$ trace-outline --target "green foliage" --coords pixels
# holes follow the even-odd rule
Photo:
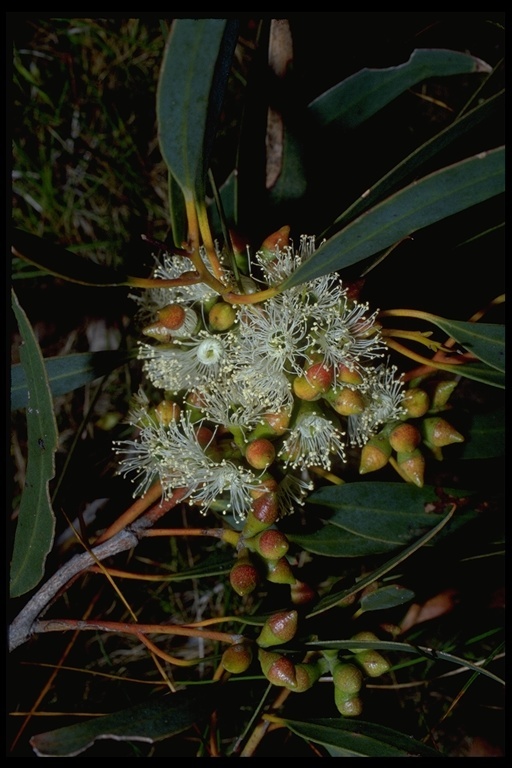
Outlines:
[[[389,52],[353,59],[336,43],[338,68],[321,63],[329,30],[301,48],[299,21],[262,19],[42,19],[14,34],[13,233],[13,358],[11,378],[13,509],[10,537],[11,596],[30,598],[15,608],[9,637],[16,664],[10,692],[12,712],[70,713],[55,726],[34,726],[33,716],[13,724],[12,756],[124,756],[295,756],[438,757],[463,755],[454,715],[461,700],[472,710],[501,711],[503,621],[499,606],[503,528],[502,471],[505,425],[501,393],[505,380],[501,231],[505,168],[501,123],[504,101],[500,28],[481,18],[477,39],[423,43],[419,31]],[[228,426],[201,409],[200,367],[184,391],[142,375],[160,348],[176,364],[206,337],[213,351],[239,337],[240,322],[224,331],[210,321],[211,305],[251,308],[254,337],[268,307],[309,307],[308,333],[322,325],[311,296],[332,298],[333,272],[339,275],[354,309],[369,305],[365,340],[380,332],[390,375],[382,392],[362,378],[374,359],[363,350],[353,366],[322,367],[316,380],[284,366],[294,409],[245,424],[240,415],[244,394],[232,405]],[[367,411],[381,398],[397,396],[399,376],[425,398],[421,415],[398,410],[365,430],[329,396],[343,388],[357,393]],[[308,461],[289,440],[295,426],[318,412],[329,415],[333,445],[347,438],[336,459]],[[377,684],[363,670],[356,711],[336,709],[331,670],[356,662],[361,649],[382,655]],[[387,443],[392,430],[404,421],[418,435],[421,470],[412,481]],[[313,232],[318,239],[308,257],[270,281],[264,269],[288,242],[288,224],[292,243]],[[162,309],[173,303],[191,311],[193,330],[176,339]],[[360,455],[371,434],[388,449],[375,474],[361,470]],[[247,473],[247,489],[213,485],[211,466]],[[439,414],[453,439],[439,446],[426,439],[421,426]],[[247,436],[261,429],[272,461],[247,455]],[[239,646],[248,651],[239,675],[222,668],[224,651]],[[134,452],[126,473],[143,466],[133,485],[117,477],[123,444]],[[85,297],[92,289],[115,299],[86,299],[83,319],[66,293],[72,285]],[[193,433],[198,482],[193,491],[172,479],[186,476]],[[206,300],[189,301],[199,278],[211,292]],[[316,363],[320,347],[304,351],[304,374]],[[180,447],[177,468],[166,451],[170,434]],[[153,272],[162,255],[168,259],[165,285]],[[250,570],[250,590],[233,578],[240,566]],[[36,677],[26,677],[25,664],[43,660]],[[249,508],[247,524],[233,500]],[[86,685],[69,684],[75,674],[86,677]],[[47,302],[48,289],[56,289],[60,300]],[[350,640],[368,631],[374,642]],[[59,669],[45,678],[46,661]],[[470,275],[475,292],[462,290]]]

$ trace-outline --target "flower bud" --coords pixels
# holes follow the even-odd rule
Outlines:
[[[455,380],[443,380],[435,383],[430,392],[431,406],[432,411],[444,410],[452,393],[459,383]]]
[[[321,395],[321,391],[308,381],[305,376],[294,376],[292,383],[293,393],[300,399],[306,401],[314,401],[320,399]]]
[[[244,537],[249,538],[266,529],[273,525],[278,520],[279,509],[277,493],[268,491],[264,493],[254,500],[248,513],[244,524],[243,533]]]
[[[384,467],[388,462],[391,455],[391,447],[388,439],[383,434],[373,435],[362,448],[360,460],[359,473],[364,474],[378,470]]]
[[[296,681],[296,687],[291,689],[294,692],[301,693],[312,687],[322,674],[322,666],[317,662],[312,662],[308,663],[299,663],[295,665]]]
[[[356,661],[360,664],[367,675],[373,678],[378,677],[388,672],[391,666],[389,662],[376,650],[372,649],[367,649],[356,655]]]
[[[421,425],[424,438],[427,443],[437,448],[440,448],[455,443],[464,442],[464,437],[455,428],[444,419],[437,416],[424,418]]]
[[[288,243],[290,234],[290,226],[285,225],[267,237],[263,242],[260,250],[269,255],[272,255],[275,249],[285,245]]]
[[[389,442],[393,450],[397,452],[410,452],[417,448],[421,442],[421,434],[416,426],[407,422],[402,422],[393,428],[389,435]]]
[[[387,672],[391,666],[387,660],[376,650],[353,647],[349,650],[355,655],[356,661],[360,664],[367,675],[371,677],[377,677]],[[378,637],[372,632],[366,631],[361,631],[350,639],[371,642],[378,641]]]
[[[289,543],[287,537],[280,530],[273,529],[267,529],[254,536],[249,538],[245,538],[245,544],[249,550],[257,552],[262,557],[267,560],[276,561],[285,555],[289,547]]]
[[[222,667],[227,671],[233,674],[240,674],[246,671],[252,662],[253,655],[252,650],[248,644],[243,642],[239,643],[235,643],[225,650],[222,656],[221,663]]]
[[[334,376],[334,369],[330,366],[325,365],[323,362],[316,362],[305,369],[304,376],[309,384],[318,392],[323,393],[327,392],[330,388],[333,382]]]
[[[159,310],[157,314],[159,324],[170,330],[178,330],[183,324],[185,320],[186,314],[185,308],[179,304],[170,304]]]
[[[359,668],[350,663],[336,662],[333,667],[332,672],[334,686],[348,695],[353,696],[358,693],[362,686],[363,682],[363,675]]]
[[[341,383],[356,385],[362,384],[363,380],[361,375],[356,369],[352,369],[343,364],[340,364],[337,371],[337,381]]]
[[[249,435],[249,440],[253,440],[262,437],[271,438],[282,436],[286,431],[289,425],[290,419],[290,412],[287,408],[279,411],[267,413],[262,416],[262,420]]]
[[[223,331],[227,330],[233,326],[236,320],[237,313],[235,308],[231,305],[222,301],[218,301],[210,310],[208,314],[208,320],[213,331]]]
[[[256,641],[259,646],[265,648],[286,643],[290,641],[296,633],[298,624],[298,612],[293,610],[276,613],[267,619]]]
[[[308,603],[315,599],[317,595],[314,589],[304,582],[296,580],[291,584],[290,591],[291,600],[294,605],[303,605]]]
[[[272,442],[265,438],[259,438],[248,443],[245,452],[245,457],[248,463],[254,468],[260,470],[264,470],[274,461],[276,454],[275,448]]]
[[[362,701],[360,697],[356,695],[348,695],[338,688],[334,687],[334,696],[335,704],[340,714],[345,717],[355,717],[360,716],[363,710]]]
[[[232,568],[229,576],[230,582],[232,587],[239,596],[244,596],[251,593],[258,586],[260,579],[260,575],[258,570],[254,564],[247,558],[241,558]]]
[[[397,463],[401,471],[410,482],[421,488],[424,483],[425,459],[420,449],[417,448],[410,452],[401,452],[397,454]]]
[[[284,656],[275,652],[270,652],[260,648],[258,652],[258,656],[263,674],[273,685],[294,689],[297,685],[295,666],[291,660]]]
[[[365,400],[361,392],[352,389],[348,387],[344,387],[344,388],[334,393],[333,398],[329,397],[328,400],[335,411],[340,415],[347,416],[359,414],[363,412],[366,406]]]
[[[430,400],[426,391],[420,388],[412,387],[406,391],[401,405],[406,409],[406,418],[419,418],[425,415],[425,413],[430,409]]]
[[[283,556],[277,560],[266,560],[265,562],[267,569],[266,578],[269,582],[279,584],[286,584],[293,585],[296,580],[289,563],[287,559]]]

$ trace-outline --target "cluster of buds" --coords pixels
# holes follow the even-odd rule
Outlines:
[[[287,227],[269,237],[253,258],[247,253],[245,274],[237,276],[222,264],[223,253],[216,254],[223,274],[215,276],[215,285],[225,285],[225,293],[216,292],[206,283],[191,280],[190,261],[185,255],[165,255],[152,275],[166,284],[146,290],[138,299],[145,340],[138,351],[149,384],[163,392],[163,400],[155,409],[144,392],[138,393],[128,419],[138,431],[137,439],[117,442],[116,452],[121,454],[120,471],[134,481],[134,495],[142,495],[158,480],[165,498],[178,488],[186,490],[185,498],[204,513],[211,511],[232,515],[236,525],[253,516],[254,497],[270,490],[277,498],[280,517],[294,510],[313,488],[313,477],[345,464],[349,446],[364,449],[361,472],[377,468],[376,451],[385,456],[383,431],[406,417],[408,395],[395,367],[390,365],[377,314],[358,300],[358,286],[345,286],[334,272],[281,291],[280,285],[315,254],[315,238],[302,236],[297,251],[289,240]],[[212,271],[205,252],[201,251],[205,270]]]
[[[408,481],[419,487],[423,487],[426,461],[424,449],[428,450],[437,460],[442,460],[442,449],[449,445],[462,442],[464,438],[440,413],[448,409],[448,400],[456,385],[452,379],[429,382],[424,386],[411,386],[405,392],[402,402],[404,413],[400,419],[387,423],[382,429],[367,440],[361,451],[359,473],[364,474],[381,469],[388,464],[393,455],[399,472]]]

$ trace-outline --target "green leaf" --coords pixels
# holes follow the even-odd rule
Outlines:
[[[364,595],[360,601],[360,606],[362,610],[367,611],[390,609],[404,604],[411,601],[415,596],[414,592],[397,584],[392,584],[381,587],[374,591]]]
[[[102,351],[90,353],[80,353],[43,359],[43,362],[52,396],[65,394],[109,373],[117,367],[127,362],[130,356],[127,351],[118,350],[116,351]],[[28,389],[24,366],[20,364],[16,364],[11,367],[11,410],[24,407],[28,404]]]
[[[18,229],[14,229],[12,239],[12,250],[14,255],[26,261],[35,265],[49,273],[75,283],[98,287],[107,287],[124,286],[130,284],[128,276],[108,267],[99,264],[76,254],[58,245],[52,244],[41,238],[28,232]]]
[[[469,131],[480,125],[483,121],[493,119],[504,99],[503,91],[484,101],[466,114],[458,118],[454,122],[415,150],[377,181],[346,209],[329,227],[329,231],[339,230],[341,225],[353,219],[388,194],[397,189],[399,183],[407,177],[411,178],[413,173],[417,173],[420,168],[452,143],[457,141]]]
[[[12,305],[22,340],[20,351],[21,363],[24,367],[28,389],[28,406],[26,411],[28,456],[25,483],[19,509],[11,564],[10,591],[12,597],[17,597],[37,586],[44,573],[46,558],[53,544],[55,525],[55,517],[50,503],[49,482],[54,476],[55,471],[54,456],[57,445],[57,430],[49,388],[42,356],[31,326],[13,290]]]
[[[360,578],[356,584],[348,588],[340,588],[339,585],[334,585],[329,593],[322,598],[309,613],[308,618],[324,612],[340,604],[357,594],[392,570],[415,552],[425,545],[442,531],[452,519],[455,511],[455,504],[452,507],[439,523],[420,538],[378,567],[372,572]]]
[[[157,90],[157,115],[160,147],[165,163],[187,199],[205,200],[205,180],[209,153],[231,63],[238,27],[237,20],[217,19],[174,19],[164,54]]]
[[[505,435],[506,429],[505,408],[501,408],[488,413],[478,413],[472,416],[471,425],[465,442],[460,445],[460,457],[464,459],[478,459],[493,458],[505,455]]]
[[[358,482],[320,488],[308,497],[307,504],[319,514],[318,507],[326,507],[335,510],[334,514],[327,520],[322,528],[310,534],[288,534],[289,539],[306,550],[325,556],[336,557],[358,557],[390,552],[414,540],[439,523],[439,513],[444,511],[447,501],[441,502],[434,487],[426,486],[419,488],[411,484],[370,482]],[[472,512],[457,516],[457,527],[473,517]],[[456,498],[465,496],[468,492],[449,489],[445,492]],[[426,510],[436,505],[436,513]]]
[[[306,740],[322,745],[328,749],[335,748],[337,756],[346,757],[443,757],[440,753],[407,735],[378,724],[339,717],[337,718],[322,718],[303,721],[285,718],[279,718],[279,722],[285,724],[293,733]]]
[[[501,324],[480,323],[449,320],[433,315],[429,315],[430,321],[439,327],[463,346],[473,355],[490,366],[501,372],[505,373],[505,326]]]
[[[373,255],[398,242],[414,232],[499,194],[504,191],[504,148],[500,147],[464,160],[435,172],[409,185],[364,213],[322,245],[311,258],[307,260],[281,284],[280,289],[284,290],[321,276],[347,267]]]
[[[455,51],[430,49],[416,49],[412,53],[408,61],[400,65],[383,69],[364,69],[347,78],[311,102],[308,108],[310,113],[318,124],[324,127],[333,123],[344,129],[351,129],[355,128],[407,90],[428,78],[449,76],[477,72],[491,73],[491,67],[483,61],[469,55]]]
[[[466,363],[462,365],[453,365],[443,364],[442,370],[450,372],[457,376],[461,376],[473,380],[498,388],[505,389],[506,383],[505,374],[483,363]]]
[[[218,694],[217,687],[213,685],[192,693],[186,690],[138,704],[132,707],[103,717],[87,718],[84,722],[39,734],[30,738],[30,744],[37,756],[44,757],[70,757],[77,756],[99,739],[112,739],[116,741],[142,741],[152,743],[168,738],[184,731],[190,727],[199,719],[208,714],[214,704],[214,692]]]

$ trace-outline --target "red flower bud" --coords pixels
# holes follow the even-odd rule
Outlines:
[[[297,687],[297,682],[295,666],[291,660],[284,656],[275,652],[268,652],[261,648],[258,650],[258,656],[263,673],[268,680],[273,684],[277,686],[293,689]]]
[[[249,538],[273,525],[278,519],[279,510],[277,494],[273,492],[265,492],[253,501],[246,518],[243,530],[243,536]]]
[[[263,470],[273,463],[276,453],[273,443],[269,440],[265,438],[260,438],[248,443],[245,453],[245,457],[249,464],[256,469]]]
[[[285,555],[289,547],[289,543],[287,537],[281,531],[274,529],[267,529],[248,539],[245,539],[245,543],[248,549],[255,551],[262,557],[267,560],[271,560],[276,561]]]
[[[260,647],[266,648],[272,646],[283,644],[292,639],[296,633],[298,622],[298,613],[294,610],[278,612],[267,619],[256,641]]]
[[[401,452],[397,454],[397,463],[402,473],[406,476],[407,480],[419,487],[423,487],[424,481],[425,463],[425,459],[419,448],[417,448],[410,452]]]
[[[257,587],[260,580],[260,575],[258,570],[255,565],[248,560],[244,560],[236,563],[232,568],[229,576],[230,582],[232,587],[238,595],[243,596],[251,593]]]
[[[464,438],[451,424],[441,417],[433,416],[434,417],[425,418],[422,423],[422,430],[425,441],[436,448],[440,448],[455,443],[463,442]]]

